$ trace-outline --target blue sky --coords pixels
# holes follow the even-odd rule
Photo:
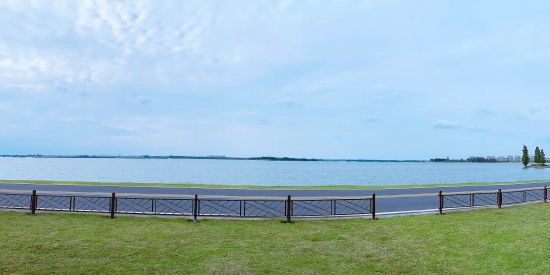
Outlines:
[[[392,0],[368,1],[257,1],[90,1],[2,0],[0,6],[0,151],[4,154],[147,154],[310,157],[317,158],[420,159],[436,157],[466,158],[472,155],[519,155],[523,144],[545,148],[550,142],[550,17],[550,1],[396,1]]]

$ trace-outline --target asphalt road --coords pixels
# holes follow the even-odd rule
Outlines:
[[[289,194],[293,197],[345,197],[368,196],[377,195],[377,213],[392,213],[415,212],[438,209],[438,192],[448,193],[453,192],[472,192],[489,191],[493,192],[497,190],[540,188],[550,183],[516,184],[508,184],[485,186],[428,187],[384,189],[326,190],[287,190],[253,189],[211,188],[179,187],[145,187],[111,186],[73,185],[53,185],[0,183],[0,190],[26,191],[37,190],[38,193],[43,192],[70,193],[78,192],[95,193],[116,193],[120,195],[138,194],[157,195],[190,196],[196,195],[214,197],[226,196],[239,197],[285,197]]]

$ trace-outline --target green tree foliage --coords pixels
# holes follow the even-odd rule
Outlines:
[[[541,164],[544,165],[545,165],[546,159],[545,154],[543,149],[542,148],[540,153],[541,155]]]
[[[523,146],[522,153],[523,151],[522,158],[522,162],[525,167],[527,167],[527,166],[529,162],[529,156],[527,147],[524,144]]]
[[[535,150],[534,157],[534,161],[536,164],[540,164],[541,162],[541,156],[539,147],[537,146]]]

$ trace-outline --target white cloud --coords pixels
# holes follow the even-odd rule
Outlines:
[[[233,84],[251,80],[278,66],[285,66],[288,62],[295,63],[305,56],[304,47],[319,30],[312,32],[326,17],[316,13],[311,22],[304,19],[304,7],[318,7],[311,3],[295,3],[291,1],[265,2],[242,6],[234,3],[220,3],[216,1],[162,1],[121,1],[86,0],[77,2],[49,1],[19,1],[4,3],[5,9],[25,12],[28,16],[17,22],[4,22],[11,26],[12,35],[5,40],[11,51],[4,51],[9,58],[32,56],[41,62],[39,75],[30,68],[21,68],[17,71],[7,67],[4,74],[63,81],[73,84],[78,82],[107,84],[146,80],[195,84]],[[330,88],[338,84],[333,79],[319,85]],[[5,60],[5,62],[31,64],[26,60]],[[46,18],[50,20],[28,20],[28,18]],[[25,33],[26,40],[19,37],[20,33]],[[39,47],[32,47],[33,43],[43,44]],[[340,8],[342,4],[330,3]]]
[[[5,57],[0,59],[0,76],[5,79],[36,79],[47,75],[53,77],[63,77],[69,73],[64,63],[60,61],[51,60],[43,57],[35,56],[28,57],[22,56],[18,56],[16,57]],[[7,53],[2,54],[6,55]]]
[[[387,142],[391,133],[409,134],[411,144],[431,141],[415,130],[431,126],[437,129],[463,129],[467,131],[437,131],[438,137],[478,139],[484,125],[490,125],[491,134],[502,133],[504,127],[534,137],[550,116],[550,108],[542,108],[548,98],[547,79],[550,36],[544,2],[525,4],[502,4],[509,8],[527,8],[523,14],[508,8],[495,13],[493,4],[486,6],[468,3],[385,1],[261,1],[167,0],[163,1],[51,0],[0,0],[0,100],[3,123],[18,125],[22,136],[29,127],[55,135],[62,132],[94,134],[106,147],[113,138],[139,144],[136,150],[161,143],[167,148],[205,148],[215,143],[219,150],[237,143],[241,151],[255,155],[251,145],[276,152],[313,152],[333,148],[334,155],[389,154],[385,151],[358,151],[356,147],[363,141],[331,143],[335,133],[349,141],[349,137],[378,137],[376,144]],[[191,147],[180,145],[181,141],[193,142]],[[91,121],[83,126],[79,119]],[[388,123],[367,123],[381,120]]]
[[[456,129],[460,128],[460,124],[459,123],[455,121],[451,121],[447,119],[441,119],[443,120],[439,120],[433,123],[433,128],[436,129]]]
[[[143,44],[148,39],[143,39],[143,35],[147,35],[147,30],[144,29],[142,24],[146,16],[141,9],[141,2],[119,1],[115,2],[98,0],[87,0],[82,1],[78,9],[78,18],[76,22],[77,29],[82,36],[92,36],[109,46],[125,53],[130,53]]]
[[[0,53],[0,85],[22,88],[29,85],[42,88],[51,87],[62,84],[105,84],[114,81],[115,79],[120,80],[118,72],[124,70],[121,66],[99,57],[95,58],[84,56],[78,57],[73,53],[38,51],[27,49],[16,50],[11,48],[4,47],[6,50]]]
[[[48,88],[46,85],[28,84],[10,84],[6,86],[9,88],[13,88],[25,90],[30,90],[38,92],[45,90]]]

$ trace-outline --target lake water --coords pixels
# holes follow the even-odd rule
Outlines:
[[[229,185],[246,184],[271,186],[282,185],[391,185],[439,183],[492,182],[538,180],[550,180],[550,169],[522,169],[521,163],[441,163],[419,162],[400,163],[364,162],[307,162],[220,160],[162,159],[92,159],[0,158],[0,179],[30,180],[79,181],[112,182],[160,183],[196,183]]]

